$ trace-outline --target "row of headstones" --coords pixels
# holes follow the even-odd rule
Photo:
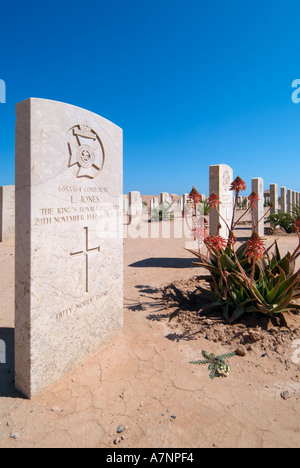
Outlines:
[[[11,240],[15,239],[15,186],[5,186],[0,188],[0,242]],[[153,197],[150,201],[150,211],[152,212],[160,207],[159,205],[166,202],[172,205],[173,212],[181,214],[184,209],[188,206],[189,193],[184,193],[177,201],[173,201],[173,197],[166,192],[162,192],[159,197]],[[143,204],[140,192],[136,191],[131,191],[123,200],[123,210],[125,214],[129,214],[130,222],[134,219],[140,216],[143,210]],[[202,200],[206,199],[205,194],[201,194]]]
[[[270,184],[270,196],[265,200],[273,205],[273,212],[277,212],[280,203],[281,212],[293,214],[293,207],[300,204],[300,192],[294,191],[290,189],[286,189],[286,187],[280,187],[280,196],[279,198],[278,185],[276,184]]]
[[[284,187],[280,187],[280,198],[277,184],[271,184],[269,193],[264,192],[263,178],[254,178],[252,181],[252,191],[260,192],[260,198],[258,203],[260,216],[263,216],[263,204],[267,203],[272,205],[270,212],[275,213],[279,210],[280,205],[280,210],[286,213],[292,213],[294,205],[300,205],[300,193]],[[14,239],[15,235],[15,186],[5,186],[0,188],[0,242]],[[150,201],[150,212],[158,209],[159,205],[166,202],[172,205],[172,209],[174,213],[181,213],[188,205],[188,200],[189,194],[185,193],[175,203],[172,197],[166,192],[161,192],[160,197],[153,197]],[[129,222],[140,217],[143,209],[142,197],[139,191],[131,191],[124,199],[123,209],[125,214],[129,214]],[[231,171],[224,169],[223,165],[212,166],[212,171],[216,171],[216,167],[227,176],[227,170],[230,175]],[[230,203],[230,194],[226,194],[225,203],[229,202],[228,207],[224,210],[231,212]],[[241,196],[237,201],[241,204],[248,198]],[[201,194],[202,200],[206,199],[205,194]],[[213,215],[212,223],[214,227],[214,220],[215,216]],[[212,232],[216,231],[213,226]],[[222,207],[224,209],[224,201]]]
[[[172,207],[172,211],[181,215],[184,210],[189,206],[189,193],[184,193],[182,197],[178,198],[175,202],[173,198],[168,192],[162,192],[159,197],[153,197],[150,201],[150,213],[158,209],[161,204],[166,203],[170,204]],[[138,219],[141,215],[143,208],[143,201],[140,192],[136,191],[130,191],[128,197],[124,197],[123,205],[123,209],[124,213],[129,215],[129,223],[132,223],[133,219]],[[206,194],[200,194],[202,200],[206,199]],[[148,214],[148,208],[147,211]]]
[[[210,210],[210,235],[219,235],[227,237],[232,218],[234,203],[233,193],[230,189],[233,178],[233,170],[229,165],[222,164],[210,166],[209,179],[210,194],[214,192],[217,194],[221,202],[219,206],[218,211],[214,209]],[[293,205],[300,205],[300,193],[281,187],[280,199],[278,195],[278,184],[270,184],[269,202],[271,206],[270,210],[270,214],[274,214],[278,212],[280,203],[281,211],[289,213],[293,213]],[[251,190],[257,194],[259,198],[255,208],[253,208],[254,216],[252,230],[256,230],[260,236],[264,235],[264,207],[265,203],[264,182],[260,176],[252,179]]]

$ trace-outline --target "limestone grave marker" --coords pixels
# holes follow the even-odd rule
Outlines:
[[[209,169],[209,186],[210,194],[215,193],[220,199],[221,203],[218,207],[221,215],[224,219],[230,228],[233,212],[233,193],[230,189],[233,179],[233,169],[229,166],[225,164],[221,164],[219,165],[212,165]],[[210,234],[213,235],[219,235],[225,238],[228,238],[229,232],[228,228],[215,209],[211,209],[209,214]]]
[[[39,99],[29,99],[16,105],[16,273],[15,348],[16,388],[28,397],[32,398],[82,362],[90,355],[113,340],[121,333],[123,318],[123,267],[122,215],[123,201],[122,178],[122,130],[111,122],[86,110],[67,104]]]
[[[0,243],[8,240],[14,239],[15,235],[15,186],[4,186],[0,188]]]
[[[252,181],[252,192],[254,192],[258,195],[259,199],[256,204],[256,209],[252,206],[254,217],[254,224],[256,227],[256,231],[261,238],[264,234],[264,221],[263,217],[264,213],[264,183],[262,177],[257,177],[259,178],[253,178]],[[252,224],[252,230],[254,230],[254,226]]]
[[[285,213],[287,212],[287,198],[286,187],[281,187],[281,191],[280,200],[281,211]]]
[[[135,225],[140,223],[141,219],[143,205],[142,204],[142,199],[139,191],[130,191],[129,194],[129,224],[133,224]]]

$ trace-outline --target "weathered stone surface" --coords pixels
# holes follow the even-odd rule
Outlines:
[[[62,103],[38,99],[30,99],[17,104],[16,139],[16,322],[15,340],[16,386],[22,393],[31,398],[83,361],[87,357],[119,335],[122,329],[123,301],[123,247],[121,227],[123,197],[122,182],[122,130],[112,123],[86,110]]]

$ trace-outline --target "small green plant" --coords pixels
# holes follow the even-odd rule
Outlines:
[[[209,201],[207,200],[203,200],[198,206],[197,210],[200,215],[208,216],[209,214],[210,208]]]
[[[285,213],[285,212],[279,210],[277,213],[270,214],[266,221],[272,223],[275,228],[278,226],[285,230],[287,233],[291,233],[296,232],[295,229],[295,216],[293,216],[289,213]]]
[[[212,380],[218,376],[223,376],[227,377],[231,371],[229,364],[224,360],[235,356],[235,352],[216,356],[215,354],[210,354],[203,350],[202,353],[204,360],[191,361],[190,364],[198,365],[202,365],[209,364],[208,369],[210,372],[209,376]]]
[[[157,222],[160,221],[170,221],[174,216],[172,212],[173,207],[172,203],[164,202],[163,202],[156,208],[151,212],[151,221]]]
[[[300,204],[295,204],[293,205],[292,206],[292,211],[294,218],[299,218],[300,216]]]

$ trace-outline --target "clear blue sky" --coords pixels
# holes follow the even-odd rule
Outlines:
[[[300,77],[300,0],[253,1],[151,0],[102,0],[85,2],[56,0],[50,2],[20,1],[1,3],[0,53],[0,79],[6,80],[7,104],[0,104],[0,185],[14,184],[14,142],[15,104],[31,96],[61,101],[88,109],[112,121],[124,129],[124,192],[138,190],[145,194],[157,194],[163,191],[179,194],[190,191],[193,185],[202,193],[208,193],[208,171],[211,164],[227,163],[234,168],[234,176],[240,175],[250,187],[251,177],[263,176],[266,186],[273,183],[300,191],[300,105],[292,102],[292,82]]]

